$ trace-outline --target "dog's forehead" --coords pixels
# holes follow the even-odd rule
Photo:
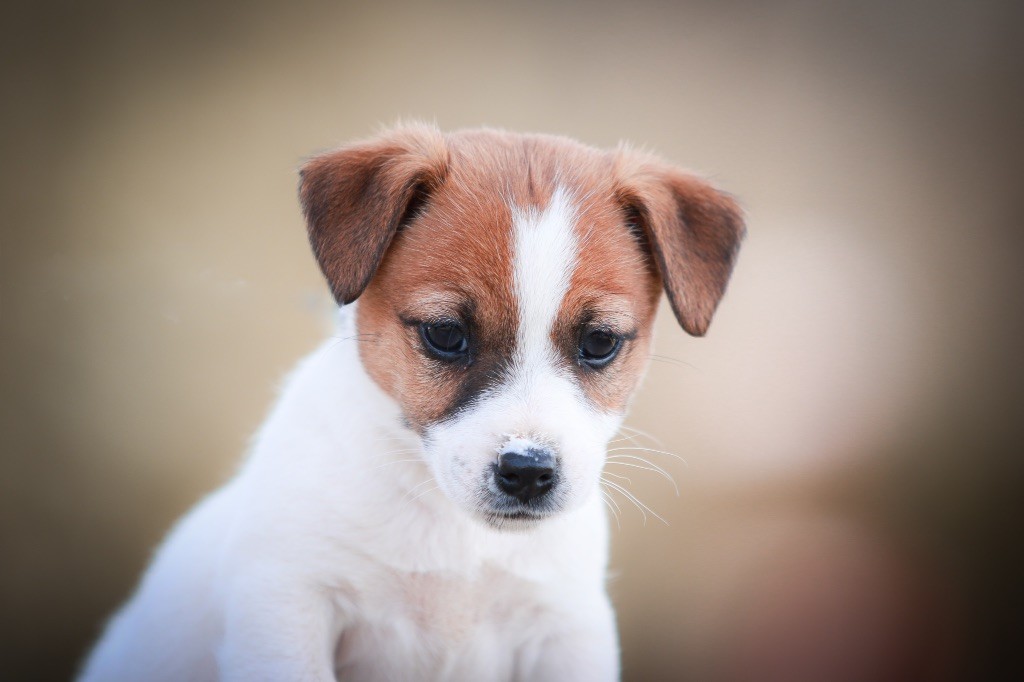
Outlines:
[[[485,209],[489,203],[508,207],[544,209],[558,190],[567,191],[573,198],[577,211],[593,210],[606,211],[617,204],[612,180],[615,161],[611,154],[585,146],[568,139],[541,135],[522,135],[485,130],[457,133],[449,137],[449,165],[442,193],[453,200],[465,202],[481,201]]]
[[[491,131],[472,131],[451,137],[449,166],[443,182],[433,190],[419,215],[393,242],[393,259],[401,262],[401,268],[408,276],[400,278],[409,286],[421,290],[441,287],[511,305],[507,293],[514,276],[517,219],[544,214],[557,194],[564,205],[555,219],[587,246],[585,262],[593,269],[622,256],[622,248],[630,248],[630,237],[624,228],[623,212],[614,193],[610,171],[613,160],[606,154],[560,138],[516,135]]]

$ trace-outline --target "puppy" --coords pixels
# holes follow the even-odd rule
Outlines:
[[[341,309],[337,335],[299,364],[236,476],[182,519],[159,550],[136,593],[109,624],[80,676],[83,681],[236,680],[240,681],[409,680],[614,680],[620,675],[616,627],[605,584],[609,532],[598,484],[607,448],[647,365],[653,319],[662,287],[682,328],[702,336],[723,293],[745,228],[732,198],[655,158],[623,149],[602,152],[559,137],[476,130],[445,134],[427,126],[408,126],[312,159],[301,171],[300,197],[314,254]]]

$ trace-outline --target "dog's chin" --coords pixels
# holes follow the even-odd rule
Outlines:
[[[479,519],[480,517],[488,527],[496,530],[514,532],[521,532],[531,530],[557,514],[553,511],[547,511],[541,512],[529,510],[503,510],[483,509],[478,512]]]

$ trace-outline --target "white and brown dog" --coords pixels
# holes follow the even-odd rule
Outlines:
[[[239,473],[180,522],[157,554],[135,595],[112,621],[86,665],[82,680],[543,680],[612,680],[620,673],[615,621],[605,587],[609,530],[598,486],[607,448],[648,362],[652,322],[662,286],[683,329],[703,335],[726,286],[744,227],[735,202],[706,183],[651,157],[627,150],[601,151],[558,137],[478,130],[444,134],[428,126],[408,126],[312,159],[301,172],[300,194],[313,250],[341,308],[340,331],[295,370]]]

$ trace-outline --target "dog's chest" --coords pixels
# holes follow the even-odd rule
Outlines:
[[[388,572],[361,589],[350,606],[336,659],[339,679],[471,679],[482,680],[515,678],[519,675],[524,658],[528,658],[546,632],[552,610],[544,590],[539,584],[495,567],[481,570],[471,577],[444,572],[412,573]]]

